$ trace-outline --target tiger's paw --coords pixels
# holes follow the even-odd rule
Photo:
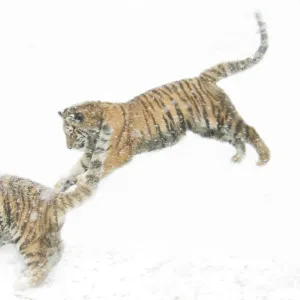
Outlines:
[[[255,164],[258,166],[262,166],[266,165],[269,160],[267,159],[265,160],[260,160]]]
[[[240,154],[236,153],[238,154],[236,154],[232,157],[231,161],[235,163],[240,163],[243,159],[244,156]]]

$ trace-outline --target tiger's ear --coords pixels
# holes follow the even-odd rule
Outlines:
[[[74,115],[74,118],[75,122],[82,123],[84,119],[84,115],[82,113],[78,112],[77,111]]]
[[[63,113],[60,111],[58,111],[59,116],[63,117]]]

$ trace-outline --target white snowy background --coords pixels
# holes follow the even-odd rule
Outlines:
[[[20,269],[20,261],[14,247],[10,245],[0,248],[0,300],[35,299],[75,300],[79,299],[170,300],[300,300],[300,253],[299,232],[300,228],[299,183],[299,54],[299,1],[236,1],[232,0],[186,1],[115,1],[2,1],[0,3],[0,113],[1,143],[0,172],[23,176],[51,186],[76,162],[82,153],[67,149],[58,112],[68,106],[88,100],[123,102],[149,89],[174,80],[195,76],[207,67],[226,60],[243,58],[253,53],[260,44],[253,13],[257,8],[261,11],[268,26],[270,47],[265,59],[251,70],[229,78],[219,83],[229,95],[240,113],[248,123],[254,126],[270,148],[272,155],[270,163],[264,167],[256,167],[257,155],[251,147],[247,147],[247,156],[241,164],[235,165],[229,160],[235,151],[230,145],[188,134],[180,143],[171,148],[137,156],[130,163],[103,180],[95,196],[83,206],[68,215],[63,232],[66,249],[62,259],[42,287],[21,292],[14,291],[12,287]]]

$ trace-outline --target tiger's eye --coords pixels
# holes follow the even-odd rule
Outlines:
[[[83,122],[84,119],[84,115],[82,113],[78,112],[74,114],[74,117],[75,121],[79,122],[79,123]]]

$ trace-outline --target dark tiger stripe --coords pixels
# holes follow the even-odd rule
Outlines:
[[[98,183],[100,179],[99,177],[92,174],[88,174],[87,176],[86,174],[86,179],[88,184],[93,184],[91,185]],[[88,191],[86,190],[87,193],[89,193],[90,189]]]
[[[101,147],[96,147],[94,152],[95,154],[99,154],[102,153],[106,151],[105,148]]]
[[[199,121],[201,118],[201,114],[199,109],[194,98],[193,97],[189,97],[190,102],[193,103],[194,107],[195,105],[196,113]],[[181,82],[185,84],[188,88],[190,91],[191,92],[193,90],[190,85],[188,81],[186,80],[182,80]]]
[[[216,69],[213,69],[210,71],[218,76],[216,77],[220,77],[222,74],[222,72],[217,69],[219,68],[214,68]]]
[[[192,130],[192,126],[189,120],[187,120],[187,125],[189,130]]]
[[[70,193],[66,194],[64,197],[64,201],[62,202],[63,206],[62,210],[68,209],[73,207],[74,200],[72,196],[71,197]]]
[[[21,232],[24,239],[25,240],[27,240],[27,238],[31,231],[29,228],[29,227],[31,224],[30,219],[30,215],[32,211],[31,202],[32,196],[31,194],[33,190],[33,187],[30,185],[29,184],[27,191],[27,199],[25,199],[25,203],[28,203],[28,208],[26,212],[25,217],[23,221],[23,223],[21,227]]]
[[[170,131],[170,127],[169,123],[165,117],[164,116],[162,117],[166,128],[168,133],[171,133],[172,136],[174,140],[177,138],[176,132],[172,131],[172,132]],[[163,107],[162,108],[158,100],[152,95],[154,101],[161,110]],[[154,114],[155,113],[158,111],[152,106],[151,106],[153,110]],[[175,134],[175,138],[174,136]]]
[[[147,118],[146,118],[144,110],[142,110],[144,121],[146,124],[148,132],[148,134],[150,137],[151,139],[152,137],[152,135],[150,127],[147,121]]]
[[[216,78],[208,74],[208,72],[204,72],[206,73],[202,73],[200,76],[202,80],[202,78],[205,79],[210,82],[215,82],[216,80]]]
[[[10,203],[11,199],[10,198],[12,197],[9,197],[9,191],[7,197],[5,197],[4,204],[4,210],[6,218],[6,223],[9,228],[11,227],[12,218],[11,211]]]
[[[194,118],[194,114],[192,108],[191,109],[191,104],[189,102],[191,101],[190,98],[187,93],[182,82],[180,81],[177,82],[179,86],[183,92],[187,100],[186,102],[187,106],[189,112],[191,117]],[[183,99],[185,98],[180,97]]]
[[[230,116],[230,110],[228,106],[225,106],[223,112],[224,110],[224,120],[225,126],[227,124]]]
[[[157,105],[160,109],[164,109],[163,108],[157,99],[154,97],[154,100]]]
[[[91,159],[92,157],[92,152],[86,152],[85,155],[87,158],[87,159]]]
[[[15,227],[15,221],[14,223],[15,218],[16,206],[15,208],[16,202],[16,198],[17,200],[16,193],[16,189],[15,191],[13,180],[15,180],[14,176],[12,181],[11,179],[7,184],[8,186],[7,198],[6,196],[5,200],[6,200],[4,204],[5,204],[4,208],[6,217],[6,223],[9,228],[12,229]]]
[[[25,244],[29,243],[30,239],[29,241],[28,236],[30,234],[31,230],[28,228],[30,224],[29,219],[26,219],[26,221],[24,221],[23,226],[21,228],[21,232],[23,240]]]
[[[149,109],[147,109],[147,107],[144,102],[140,99],[140,101],[145,109],[147,113],[150,117],[152,120],[152,121],[157,133],[158,134],[161,141],[163,147],[167,146],[166,145],[166,138],[163,134],[159,125],[156,121],[152,113],[152,112],[149,111]]]
[[[20,192],[15,199],[15,218],[17,228],[18,226],[18,225],[20,218],[22,210],[20,208],[20,195],[21,197]]]
[[[177,84],[179,84],[179,82],[175,82],[174,84],[171,84],[171,86],[173,89],[175,93],[178,97],[179,101],[185,102],[184,103],[186,106],[188,110],[191,117],[193,116],[192,110],[189,104],[188,99],[189,98],[185,99],[186,98],[181,96],[183,95],[181,95],[179,90],[178,89]]]
[[[217,112],[216,114],[217,128],[220,129],[221,129],[222,125],[223,125],[222,122],[221,115],[221,111],[219,107],[216,107]]]
[[[175,129],[176,125],[171,113],[169,112],[171,111],[166,111],[165,113],[170,121],[173,127],[174,127]],[[159,98],[161,102],[162,102],[164,106],[163,105],[163,110],[167,105],[161,100],[163,99],[163,95],[160,93],[159,89],[156,89],[152,91],[156,94],[161,98]]]
[[[186,130],[186,126],[184,118],[184,116],[176,101],[172,96],[162,89],[161,90],[169,99],[171,103],[174,107],[176,111],[177,116],[179,121],[180,130],[185,132]],[[174,103],[175,100],[175,105]]]
[[[95,160],[91,162],[90,170],[91,169],[98,169],[102,166],[102,162],[99,160]]]
[[[85,165],[82,159],[80,161],[82,167],[86,172],[88,170],[88,166]]]
[[[158,107],[162,110],[164,108],[164,104],[162,102],[160,98],[157,98],[153,95],[151,95],[153,98]],[[156,93],[158,92],[154,89],[155,90],[151,90],[151,93],[157,95],[155,96],[159,96],[160,95]]]
[[[121,112],[122,110],[123,120],[123,126],[118,139],[116,145],[117,148],[119,144],[123,134],[124,133],[127,126],[127,122],[126,117],[125,109],[124,109],[122,104],[120,104]]]
[[[165,89],[169,91],[168,92],[172,94],[172,90],[171,89],[168,85],[164,85],[161,87]]]
[[[206,96],[210,103],[210,106],[212,110],[213,115],[215,116],[215,106],[214,102],[216,97],[211,94],[210,92],[200,80],[198,77],[196,81],[200,90],[200,92]]]
[[[219,63],[219,68],[220,68],[222,73],[227,73],[227,71],[223,63],[221,63],[220,65]]]
[[[22,236],[20,235],[18,235],[18,237],[14,239],[13,243],[14,242],[16,244],[19,242]]]
[[[163,112],[166,113],[167,116],[170,122],[170,125],[169,123],[163,115],[163,119],[165,123],[167,130],[170,132],[174,139],[174,142],[177,138],[177,134],[175,128],[175,123],[173,118],[170,112],[169,111],[165,112],[163,111],[165,106],[163,102],[161,101],[160,97],[162,97],[160,93],[158,91],[154,90],[152,92],[158,96],[159,96],[158,100],[157,98],[153,96],[153,98],[154,100]]]
[[[147,102],[147,104],[151,107],[154,112],[155,110],[152,104],[150,98],[149,100],[145,94],[142,94],[141,97],[144,97]]]
[[[208,116],[206,109],[206,103],[202,94],[201,95],[201,91],[198,90],[195,84],[191,82],[191,84],[197,93],[199,97],[201,103],[201,107],[203,112],[203,117],[205,121],[207,128],[210,129],[210,124]]]
[[[237,137],[240,132],[242,128],[243,121],[241,120],[239,120],[237,124],[235,129],[235,133],[234,136]]]
[[[246,141],[248,141],[250,136],[249,135],[249,126],[247,125],[245,125],[245,137]]]
[[[178,137],[176,131],[174,127],[171,123],[169,125],[168,119],[167,121],[164,115],[163,118],[163,119],[166,125],[168,131],[171,135],[173,139],[173,141],[176,141]]]
[[[227,128],[230,130],[232,127],[233,117],[230,113],[228,116],[227,124]]]
[[[165,126],[167,130],[172,136],[174,140],[174,142],[177,138],[177,134],[176,134],[174,121],[169,111],[167,115],[169,120],[169,121],[166,119],[164,115],[162,116],[165,124]],[[163,106],[160,104],[158,99],[155,99],[157,98],[153,96],[153,98],[156,103],[161,110],[163,110]],[[159,93],[158,94],[160,97]],[[169,122],[170,120],[170,124]]]
[[[150,113],[149,110],[141,98],[138,97],[138,99],[142,105],[143,107],[143,111],[142,109],[143,113],[144,119],[147,125],[148,130],[150,134],[150,137],[152,137],[151,130],[148,122],[148,118],[146,118],[145,113],[145,111],[148,116],[149,117],[150,117]]]
[[[20,194],[19,195],[19,202],[16,203],[18,212],[19,212],[19,217],[17,219],[17,223],[18,225],[17,230],[19,231],[21,227],[22,223],[22,219],[23,219],[25,212],[25,208],[24,210],[25,204],[25,194],[27,191],[28,185],[24,186]]]

